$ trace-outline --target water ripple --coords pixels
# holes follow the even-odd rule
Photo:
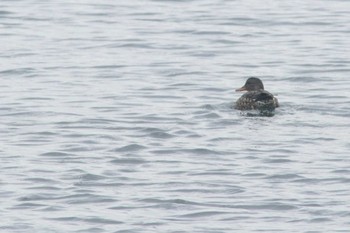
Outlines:
[[[324,232],[347,232],[350,226],[348,205],[350,193],[347,188],[350,180],[349,159],[350,106],[349,83],[349,1],[282,1],[276,2],[209,0],[182,0],[122,1],[17,1],[3,0],[1,4],[0,41],[2,45],[0,77],[0,138],[1,232],[199,232],[203,233],[246,232]],[[266,89],[277,96],[281,105],[273,114],[263,117],[255,112],[241,112],[231,108],[242,93],[234,92],[251,76],[261,77]]]

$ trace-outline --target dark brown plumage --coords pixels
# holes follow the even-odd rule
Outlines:
[[[263,110],[272,111],[277,107],[279,107],[278,100],[272,94],[267,91],[264,90],[264,88],[263,84],[261,80],[257,78],[251,77],[246,82],[244,86],[236,90],[237,91],[248,91],[248,92],[242,95],[237,101],[235,105],[235,108],[239,110]]]

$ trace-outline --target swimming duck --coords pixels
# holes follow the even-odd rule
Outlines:
[[[238,91],[248,91],[248,92],[244,94],[236,101],[235,108],[239,110],[263,110],[272,111],[277,107],[279,107],[278,100],[272,94],[267,91],[264,90],[264,87],[262,82],[259,78],[251,77],[249,78],[248,78],[244,86],[238,89],[235,90]]]

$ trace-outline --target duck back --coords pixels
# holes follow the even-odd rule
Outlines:
[[[239,110],[274,110],[277,106],[278,108],[278,102],[276,98],[270,93],[264,90],[261,90],[257,91],[250,91],[246,93],[239,98],[236,103],[235,108]]]

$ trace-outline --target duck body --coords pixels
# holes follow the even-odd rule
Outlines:
[[[277,107],[279,106],[277,98],[276,98],[270,93],[264,90],[260,90],[258,91],[250,91],[244,94],[236,101],[235,108],[239,110],[273,110]]]
[[[279,104],[277,98],[275,97],[269,92],[265,90],[261,80],[253,77],[248,79],[243,87],[236,90],[237,91],[246,91],[248,92],[244,94],[236,101],[235,108],[239,110],[254,110],[267,111],[271,111],[275,110],[275,108],[279,107]]]

